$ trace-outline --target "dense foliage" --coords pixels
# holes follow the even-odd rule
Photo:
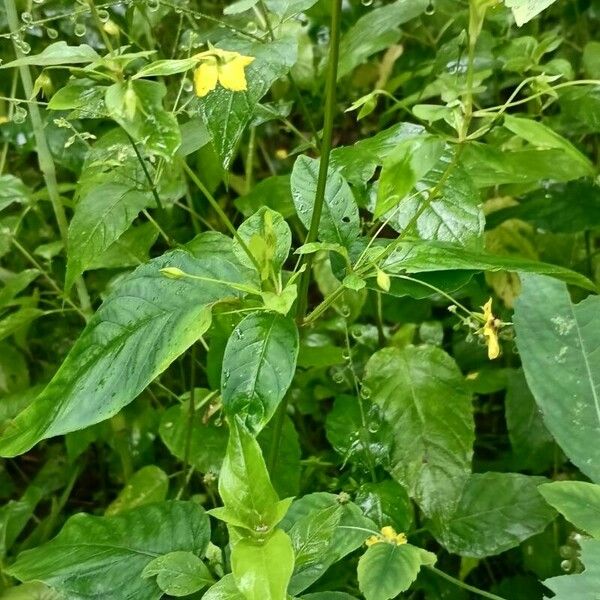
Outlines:
[[[600,592],[600,314],[596,234],[600,225],[600,189],[597,184],[600,116],[600,0],[4,0],[0,12],[0,479],[0,598],[7,600],[149,600],[175,596],[209,600],[460,600],[479,597],[501,600],[594,600]]]

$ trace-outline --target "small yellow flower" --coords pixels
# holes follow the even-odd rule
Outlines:
[[[496,359],[500,353],[500,347],[498,337],[498,330],[501,325],[501,321],[494,316],[492,312],[492,297],[482,306],[484,323],[482,330],[483,335],[487,338],[488,354],[488,358],[491,360]]]
[[[370,536],[365,542],[366,546],[369,547],[378,543],[386,543],[396,545],[402,545],[407,543],[407,536],[403,533],[397,533],[392,526],[386,526],[381,529],[379,534]]]
[[[254,61],[255,57],[245,56],[235,52],[213,48],[194,56],[201,62],[194,73],[194,84],[195,92],[198,97],[203,97],[216,88],[219,82],[225,88],[232,91],[245,91],[247,87],[245,68]]]

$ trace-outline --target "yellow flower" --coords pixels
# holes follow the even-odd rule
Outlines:
[[[392,526],[384,526],[379,534],[370,536],[365,542],[366,546],[369,547],[378,543],[387,543],[395,545],[402,545],[407,543],[407,539],[405,533],[397,533]]]
[[[500,347],[498,337],[498,330],[502,322],[494,316],[492,312],[492,297],[482,306],[483,312],[484,325],[482,329],[483,335],[487,338],[488,356],[490,360],[496,359],[500,353]]]
[[[203,97],[216,88],[219,82],[225,88],[232,91],[245,91],[247,87],[245,68],[254,61],[254,57],[245,56],[235,52],[213,48],[194,56],[201,62],[194,73],[194,84],[195,92],[198,97]]]

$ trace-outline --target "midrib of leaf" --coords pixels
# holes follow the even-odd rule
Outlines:
[[[587,350],[583,340],[582,334],[574,307],[569,298],[568,300],[568,304],[575,326],[581,350],[582,359],[587,372],[595,408],[598,422],[600,425],[600,400],[597,393],[591,367],[589,363]]]
[[[264,342],[262,345],[260,354],[259,359],[257,363],[256,372],[251,382],[251,398],[254,398],[256,393],[256,388],[259,376],[262,368],[262,364],[264,361],[264,356],[265,356],[267,347],[269,343],[270,336],[274,326],[276,317],[275,315],[271,315],[271,323],[269,327],[268,331],[264,337]]]
[[[513,501],[510,506],[506,505],[474,513],[451,519],[449,524],[451,525],[458,522],[466,521],[486,515],[497,513],[501,513],[509,508],[512,510],[516,506],[527,506],[531,504],[536,505],[538,501],[534,497],[525,501]]]

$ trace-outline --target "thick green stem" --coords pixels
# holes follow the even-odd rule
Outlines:
[[[437,575],[459,587],[466,590],[485,598],[492,600],[506,600],[502,597],[485,591],[478,588],[465,583],[432,566],[430,566],[427,568]]]
[[[330,45],[326,86],[325,114],[324,119],[323,136],[321,146],[321,154],[315,199],[311,221],[305,243],[314,242],[317,238],[324,202],[332,143],[334,119],[336,111],[336,97],[339,51],[342,0],[332,0]],[[311,277],[313,254],[307,254],[302,262],[307,266],[301,277],[298,292],[297,317],[298,322],[302,322],[306,313],[308,302],[308,293]]]
[[[68,223],[59,193],[54,162],[49,148],[44,130],[44,125],[38,106],[35,102],[30,104],[29,109],[36,146],[39,165],[43,176],[65,250],[67,252],[68,234]],[[19,35],[19,23],[17,11],[14,0],[4,0],[10,32],[15,36]],[[77,278],[76,286],[80,303],[83,313],[89,315],[92,311],[89,296],[82,278]],[[28,65],[23,65],[18,68],[25,96],[30,100],[33,96],[33,84]],[[22,58],[23,54],[17,44],[13,43],[17,58]]]

